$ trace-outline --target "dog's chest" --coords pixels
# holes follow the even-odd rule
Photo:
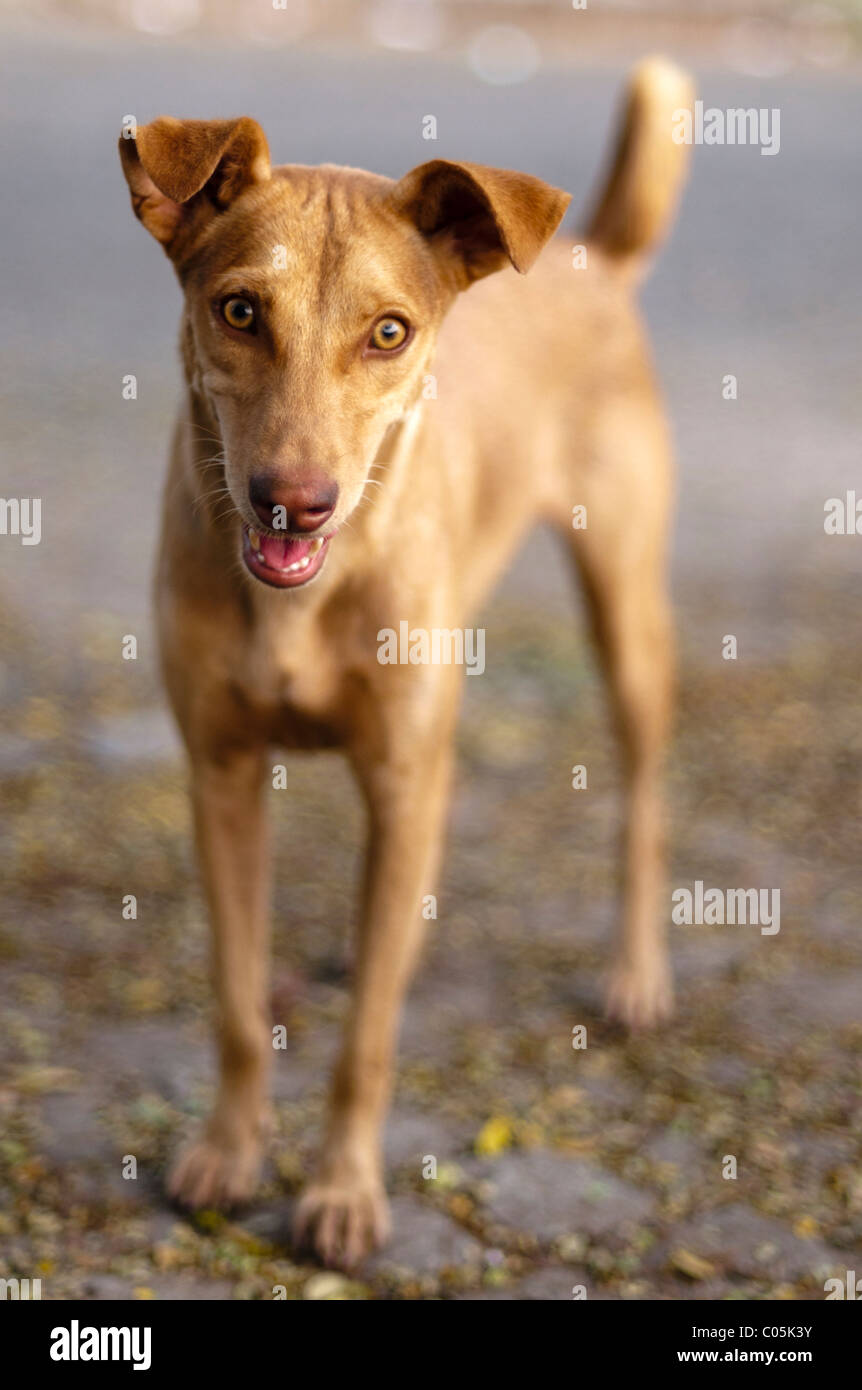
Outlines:
[[[340,658],[337,634],[328,630],[315,616],[293,615],[287,620],[276,609],[275,613],[264,611],[251,634],[242,679],[243,693],[278,743],[300,747],[331,746],[339,741],[344,721],[343,662]]]

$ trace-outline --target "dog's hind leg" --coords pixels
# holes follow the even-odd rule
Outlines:
[[[672,990],[666,938],[669,906],[665,898],[661,772],[670,719],[673,676],[673,643],[666,570],[666,531],[670,504],[669,451],[660,414],[650,399],[639,399],[605,409],[587,453],[588,461],[571,484],[573,494],[558,513],[583,581],[593,626],[613,702],[625,758],[624,887],[622,925],[607,996],[608,1013],[633,1027],[653,1025],[671,1012]],[[572,506],[585,506],[585,527],[572,527]]]
[[[269,886],[268,835],[261,794],[265,768],[262,752],[256,749],[226,752],[220,760],[192,756],[192,791],[197,850],[210,916],[218,1021],[219,1079],[215,1105],[201,1137],[181,1155],[169,1179],[169,1192],[181,1203],[190,1207],[229,1206],[251,1197],[257,1185],[268,1116],[267,1083],[272,1050],[267,1013]]]

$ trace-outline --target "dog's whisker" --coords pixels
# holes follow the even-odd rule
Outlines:
[[[191,420],[185,420],[184,423],[187,428],[194,430],[201,436],[212,440],[218,443],[222,443],[223,441],[220,435],[203,427]]]
[[[230,490],[226,488],[203,494],[196,498],[193,503],[193,510],[198,514],[208,504],[212,504],[226,497],[231,497]]]

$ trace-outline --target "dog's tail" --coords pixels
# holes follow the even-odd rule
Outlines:
[[[637,274],[649,252],[655,248],[670,226],[687,169],[689,146],[674,139],[675,127],[679,139],[680,111],[692,107],[695,89],[688,74],[663,58],[653,57],[641,61],[633,71],[629,84],[624,115],[617,137],[612,169],[588,225],[587,237],[622,268]]]

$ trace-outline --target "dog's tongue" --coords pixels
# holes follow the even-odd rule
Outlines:
[[[308,554],[312,543],[311,539],[300,539],[280,538],[265,534],[260,536],[260,552],[266,564],[271,568],[279,570],[285,570],[305,558]]]

